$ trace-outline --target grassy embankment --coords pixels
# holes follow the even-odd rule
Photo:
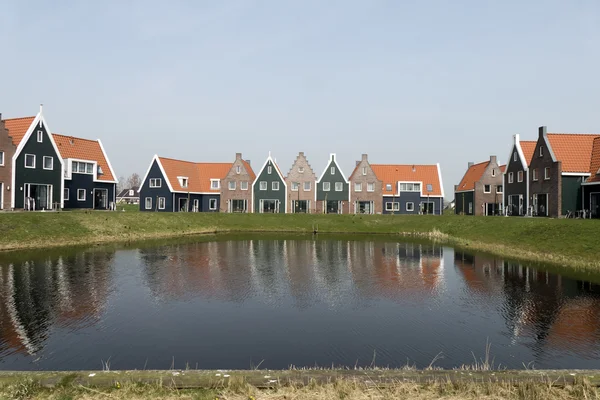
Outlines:
[[[358,399],[362,400],[397,399],[524,399],[600,399],[600,371],[473,371],[463,370],[441,371],[390,370],[370,369],[361,370],[219,371],[149,371],[83,372],[0,372],[0,398],[21,399],[144,399],[148,398],[226,400],[291,399]]]
[[[0,213],[0,250],[6,250],[120,242],[212,233],[248,233],[265,232],[299,234],[304,233],[309,234],[318,229],[319,234],[336,233],[401,235],[439,240],[456,246],[489,253],[508,258],[570,266],[577,269],[600,270],[600,220],[510,218],[498,217],[472,217],[448,215],[440,216],[360,215],[324,215],[318,214],[300,215],[193,213],[143,213],[129,210],[121,212]]]

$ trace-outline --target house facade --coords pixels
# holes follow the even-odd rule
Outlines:
[[[379,179],[369,163],[367,154],[362,154],[361,160],[356,162],[356,166],[349,179],[350,189],[350,212],[356,214],[381,214],[383,206],[382,197],[382,181]]]
[[[582,184],[583,199],[583,210],[589,210],[590,218],[600,218],[600,137],[596,137],[594,141],[590,165],[590,176],[585,183]]]
[[[442,215],[444,206],[444,192],[440,165],[418,165],[372,164],[371,167],[374,173],[382,183],[382,214],[419,214]]]
[[[247,213],[252,211],[252,185],[256,177],[254,172],[251,167],[250,162],[242,158],[242,153],[237,153],[234,161],[224,178],[221,187],[220,198],[220,211],[232,213]]]
[[[2,117],[0,113],[0,210],[11,210],[12,168],[12,159],[16,150],[16,147],[11,137],[9,136],[9,132],[5,125],[5,121],[2,120]]]
[[[563,134],[547,133],[547,128],[543,126],[538,129],[538,139],[530,163],[529,190],[531,214],[535,216],[548,217],[558,217],[581,210],[584,204],[584,198],[582,188],[587,179],[591,177],[590,170],[592,152],[595,139],[600,135],[586,134]]]
[[[350,198],[349,183],[342,171],[337,163],[335,154],[331,154],[327,166],[317,181],[316,186],[316,212],[330,214],[346,214],[350,212],[350,206],[349,208]]]
[[[68,209],[75,209],[80,208],[100,210],[113,210],[116,204],[116,189],[117,179],[103,146],[100,140],[91,140],[57,134],[52,134],[64,164],[64,171],[63,208]]]
[[[140,187],[140,211],[176,212],[218,212],[220,207],[221,181],[231,167],[231,163],[198,163],[162,157],[155,155],[152,160]]]
[[[505,167],[498,164],[496,156],[491,156],[489,161],[476,164],[470,162],[468,168],[459,185],[455,185],[455,199],[456,203],[455,214],[485,216],[498,215],[502,214],[503,204],[503,174]]]
[[[287,185],[283,175],[273,158],[269,155],[263,166],[257,175],[255,180],[252,185],[253,201],[253,212],[258,213],[286,213],[287,195]]]
[[[286,177],[287,191],[287,212],[292,213],[314,213],[316,210],[316,176],[304,153],[300,151]]]
[[[117,194],[116,199],[117,203],[130,204],[139,204],[140,195],[139,192],[140,186],[134,186],[130,188],[126,188],[122,190]]]
[[[527,214],[529,203],[529,163],[535,149],[536,141],[521,141],[519,133],[513,136],[513,144],[504,174],[504,185],[503,183],[504,198],[503,202],[506,208],[508,215],[515,216],[523,216]]]

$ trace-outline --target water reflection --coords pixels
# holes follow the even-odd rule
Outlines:
[[[407,358],[423,367],[441,350],[445,358],[436,365],[449,368],[472,361],[472,353],[488,339],[494,344],[496,361],[512,368],[534,360],[536,368],[591,367],[600,356],[600,285],[485,256],[466,253],[437,245],[376,240],[372,241],[309,239],[279,240],[260,239],[186,243],[117,251],[86,251],[62,255],[0,260],[0,369],[43,369],[98,368],[97,361],[113,356],[118,368],[141,368],[146,358],[198,360],[200,368],[249,368],[249,360],[266,360],[263,367],[282,368],[293,365],[342,365],[369,364],[376,349],[380,365],[403,366]],[[156,364],[148,368],[165,368],[170,365]]]

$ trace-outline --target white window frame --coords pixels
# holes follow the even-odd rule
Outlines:
[[[291,191],[299,191],[299,187],[300,183],[298,182],[292,182],[291,185]]]
[[[550,167],[545,167],[544,170],[544,180],[550,180]]]
[[[5,155],[4,151],[0,151],[0,166],[4,166],[4,155]]]
[[[241,172],[241,167],[242,166],[238,165],[236,167],[236,174],[240,174]]]
[[[331,167],[330,169],[330,173],[331,175],[335,175],[335,167]]]
[[[517,176],[517,181],[519,182],[523,182],[524,176],[524,171],[520,170],[522,171],[518,171]]]
[[[159,197],[158,200],[158,209],[160,210],[164,210],[166,207],[166,198],[164,197]],[[162,207],[161,205],[162,202]]]
[[[37,141],[38,143],[42,143],[43,141],[43,132],[42,130],[38,130],[37,133]]]
[[[63,194],[64,200],[68,200],[67,201],[70,199],[70,192],[69,188],[64,188]]]
[[[405,210],[408,212],[414,212],[414,202],[409,202],[405,203]],[[409,205],[411,205],[410,209],[409,206]]]
[[[192,211],[195,212],[199,212],[199,199],[195,199],[193,200],[193,204]]]
[[[268,166],[267,171],[268,174],[271,174],[272,172],[272,167],[270,166]]]
[[[209,210],[216,210],[217,208],[217,199],[215,198],[209,198]],[[213,205],[214,203],[214,207]]]
[[[211,185],[211,190],[216,190],[220,189],[220,179],[210,179]],[[216,182],[216,186],[215,184]]]
[[[358,182],[356,182],[355,185],[355,187],[354,191],[357,192],[362,192],[362,183]]]
[[[177,177],[179,182],[180,186],[184,188],[188,188],[189,184],[189,178],[187,177],[179,176]]]
[[[362,174],[363,176],[367,175],[367,169],[364,165],[362,168]]]
[[[303,191],[310,191],[312,186],[310,181],[305,181],[303,187]],[[308,188],[307,186],[308,184]]]
[[[324,191],[330,191],[330,182],[323,182],[322,189]]]
[[[272,184],[272,190],[274,191],[278,191],[279,189],[279,182],[277,181],[273,181]]]
[[[268,188],[268,182],[266,181],[260,181],[259,184],[259,190],[264,191],[266,191]]]
[[[77,201],[86,201],[86,198],[87,194],[85,189],[77,189]],[[83,198],[80,197],[80,194],[83,193]]]
[[[304,167],[298,167],[298,172],[300,173],[304,173]]]
[[[236,190],[236,181],[229,181],[228,184],[228,190]]]
[[[401,203],[397,202],[386,202],[386,211],[399,211],[400,209],[399,204]]]
[[[421,182],[398,182],[398,187],[400,192],[410,192],[421,193],[421,189],[422,187]],[[408,185],[412,185],[410,190],[408,189]],[[401,188],[404,186],[404,189]]]
[[[542,146],[540,146],[539,149],[539,157],[543,157],[544,153],[544,149],[543,151],[544,147]]]
[[[146,210],[151,210],[152,208],[152,197],[145,197],[144,201],[145,201],[144,205]]]
[[[343,183],[341,182],[335,182],[335,191],[343,191]]]
[[[496,188],[496,193],[498,194],[502,194],[503,192],[503,185],[497,185]]]
[[[469,202],[468,208],[468,212],[469,214],[473,214],[473,203],[471,202]]]
[[[508,183],[511,183],[511,185],[514,181],[514,176],[513,172],[509,172],[508,175]]]
[[[532,171],[532,180],[534,181],[538,181],[537,167],[536,169],[535,167]]]
[[[367,192],[374,192],[374,183],[367,183]]]
[[[513,161],[516,162],[517,160],[517,152],[515,151],[513,155]]]
[[[53,157],[49,156],[43,156],[43,169],[46,170],[53,170]],[[46,166],[46,160],[49,159],[50,161],[50,166],[48,169]]]
[[[248,190],[248,181],[244,181],[240,182],[240,189],[243,190]]]
[[[25,154],[25,160],[24,158],[25,164],[25,168],[34,169],[36,168],[36,155],[34,154]],[[33,157],[33,164],[32,166],[28,166],[27,163],[28,156]]]
[[[386,191],[392,191],[392,184],[386,184]]]
[[[162,178],[150,178],[149,181],[149,187],[152,188],[161,188],[162,186]]]
[[[488,184],[488,185],[484,185],[483,189],[483,193],[487,193],[485,194],[491,193],[491,185]],[[486,191],[486,186],[490,189]]]
[[[496,175],[496,171],[494,167],[492,170],[491,176],[492,174],[492,177],[495,177]]]

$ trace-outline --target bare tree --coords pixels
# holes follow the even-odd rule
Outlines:
[[[126,183],[126,179],[124,176],[120,176],[122,177],[119,177],[117,185],[117,193],[120,193],[123,189],[124,191]]]
[[[136,173],[132,173],[127,180],[127,182],[128,188],[137,187],[141,186],[141,180],[140,176]]]

